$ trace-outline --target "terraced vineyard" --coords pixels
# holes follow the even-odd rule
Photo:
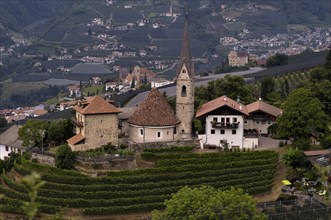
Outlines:
[[[29,199],[25,188],[17,178],[35,171],[41,174],[46,183],[38,192],[38,200],[42,205],[40,209],[41,213],[55,213],[64,207],[79,209],[83,215],[109,215],[123,213],[134,213],[164,208],[163,201],[170,198],[172,193],[176,192],[184,186],[210,185],[220,189],[228,189],[233,186],[243,188],[247,193],[254,194],[265,192],[271,189],[278,159],[277,153],[270,151],[232,152],[206,153],[201,154],[189,152],[193,149],[188,147],[179,149],[171,148],[167,150],[153,149],[144,151],[141,155],[146,160],[155,161],[155,168],[117,172],[112,172],[106,177],[91,178],[74,171],[66,171],[23,160],[21,164],[16,164],[12,173],[2,175],[2,185],[0,185],[0,194],[6,195],[0,200],[0,211],[20,213],[22,203]]]

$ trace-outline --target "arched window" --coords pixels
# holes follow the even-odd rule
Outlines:
[[[183,68],[182,73],[186,73],[186,70],[184,69]]]
[[[182,86],[181,96],[184,97],[188,96],[187,95],[186,88],[185,84],[184,86]]]

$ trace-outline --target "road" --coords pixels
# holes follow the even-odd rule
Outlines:
[[[225,74],[221,74],[211,75],[203,77],[196,77],[196,80],[194,84],[196,86],[207,85],[209,81],[211,81],[217,79],[222,78],[226,75],[230,75],[228,74],[234,75],[238,75],[243,76],[246,74],[248,74],[260,71],[263,69],[261,68],[250,68],[252,69],[246,71],[234,72]],[[139,103],[143,101],[143,100],[149,92],[150,91],[146,91],[138,94],[125,105],[125,107],[134,107],[138,105]],[[174,86],[163,88],[159,89],[159,90],[161,93],[166,92],[166,93],[169,97],[177,95],[176,94],[176,89],[175,91],[176,86],[174,84]]]

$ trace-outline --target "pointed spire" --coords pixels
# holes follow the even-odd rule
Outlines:
[[[179,72],[183,65],[184,64],[185,64],[192,79],[193,77],[194,79],[194,74],[193,65],[191,59],[190,46],[189,39],[189,35],[188,18],[188,14],[186,11],[185,16],[185,23],[184,30],[183,41],[180,58],[179,63],[179,69],[177,75],[177,77],[180,72]]]

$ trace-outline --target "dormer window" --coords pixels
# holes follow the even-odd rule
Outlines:
[[[187,95],[186,88],[185,84],[183,87],[182,85],[182,90],[181,95],[182,97],[186,97]]]

